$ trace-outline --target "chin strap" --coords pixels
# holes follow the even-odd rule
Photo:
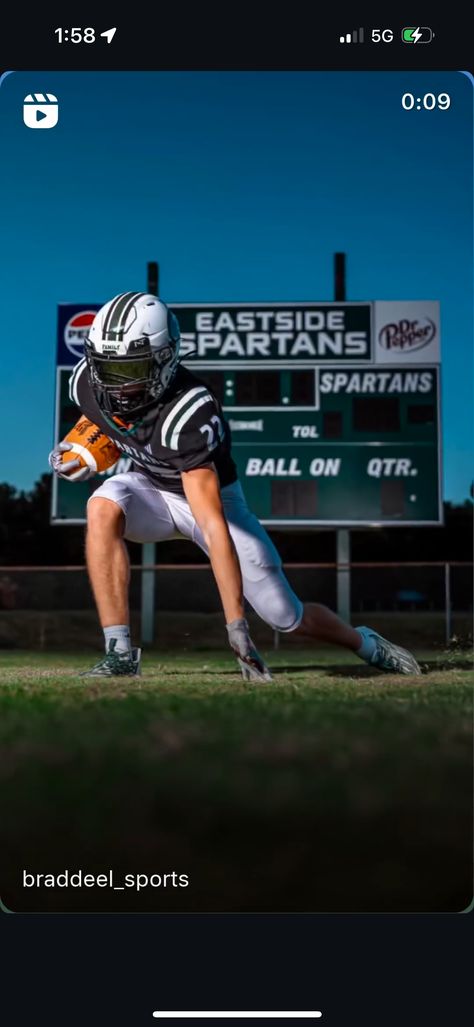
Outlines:
[[[105,411],[101,411],[103,418],[110,426],[124,436],[129,436],[135,434],[138,429],[143,423],[143,418],[133,423],[127,424],[119,418],[110,418]]]

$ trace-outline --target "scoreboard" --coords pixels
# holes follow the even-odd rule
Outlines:
[[[274,527],[347,526],[441,523],[440,441],[440,338],[439,305],[436,301],[376,301],[363,303],[259,303],[169,304],[177,315],[181,330],[183,362],[208,384],[221,402],[232,432],[233,453],[248,503],[263,523]],[[56,407],[56,440],[62,439],[79,415],[68,399],[67,382],[72,366],[81,358],[83,338],[99,305],[59,305]],[[100,476],[88,483],[71,484],[54,480],[52,518],[56,523],[83,522],[87,498],[102,480]],[[130,463],[122,458],[110,473],[126,469]]]

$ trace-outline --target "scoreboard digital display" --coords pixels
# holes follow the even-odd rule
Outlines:
[[[440,441],[440,347],[439,304],[435,301],[377,301],[362,303],[302,303],[170,304],[180,323],[184,363],[208,384],[221,402],[232,431],[233,453],[249,505],[265,525],[278,527],[357,526],[380,524],[441,524]],[[82,350],[82,339],[98,305],[59,308],[56,439],[61,439],[77,418],[77,409],[68,401],[67,379]],[[52,520],[63,523],[84,521],[86,499],[101,480],[99,475],[93,482],[73,485],[60,480],[55,481]],[[123,470],[130,464],[122,459],[114,470]]]

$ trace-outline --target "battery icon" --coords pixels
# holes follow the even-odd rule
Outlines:
[[[406,43],[430,43],[434,36],[433,31],[428,27],[403,27],[401,35],[402,41]]]

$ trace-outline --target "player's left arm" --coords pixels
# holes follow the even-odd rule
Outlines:
[[[203,535],[224,611],[229,644],[237,658],[244,679],[256,682],[272,680],[269,671],[252,642],[244,612],[243,586],[239,558],[232,539],[222,505],[219,478],[213,460],[220,446],[225,440],[220,411],[212,397],[206,394],[198,400],[195,409],[175,426],[170,438],[171,446],[178,450],[178,465],[180,469],[184,492],[194,517]]]
[[[195,520],[202,532],[208,551],[213,572],[222,602],[227,624],[244,617],[242,578],[239,561],[229,530],[222,506],[218,476],[213,466],[208,466],[181,472],[184,491]]]

